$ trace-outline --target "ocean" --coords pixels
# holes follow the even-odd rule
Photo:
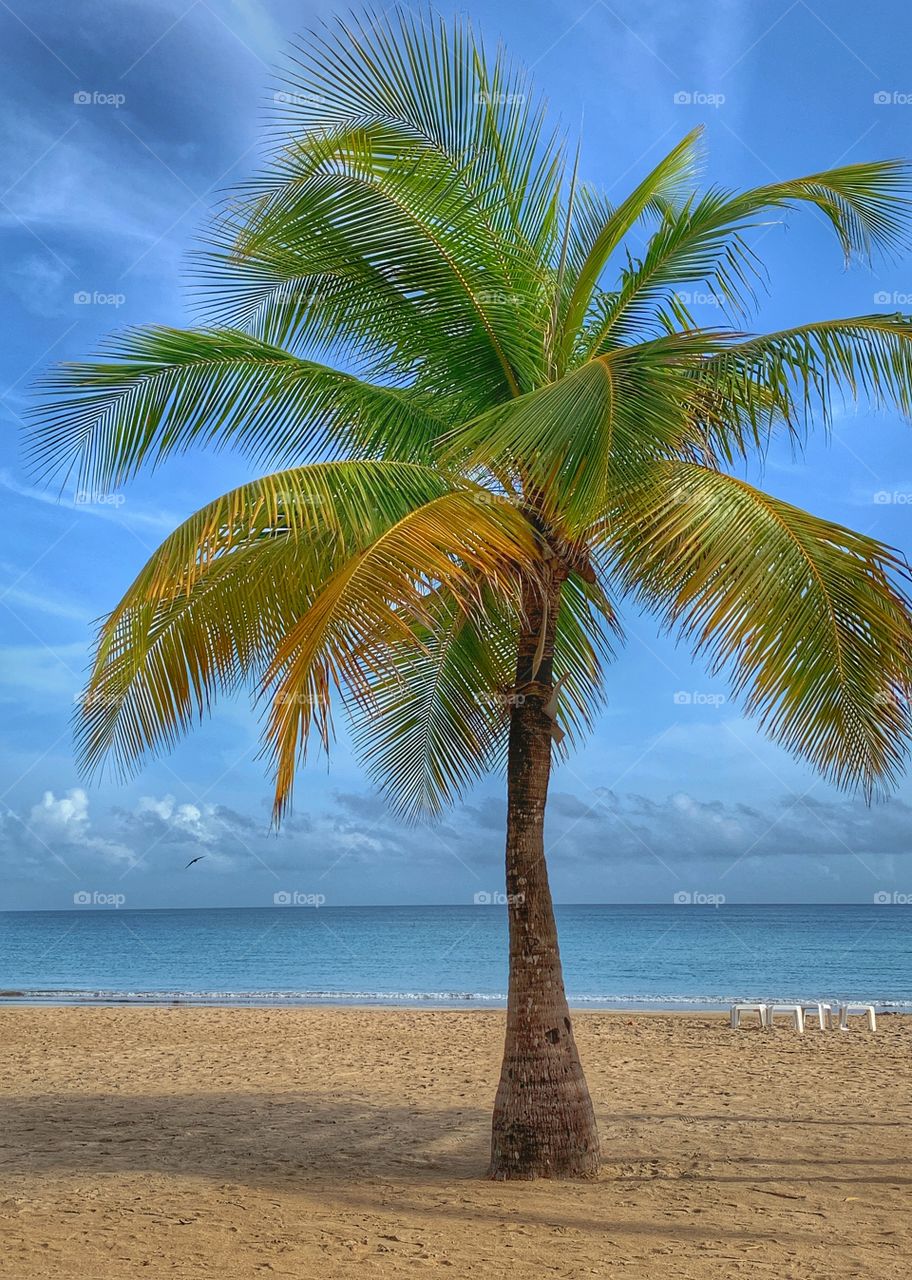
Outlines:
[[[413,1005],[497,1006],[505,1002],[507,953],[506,912],[500,906],[289,907],[164,910],[82,909],[60,912],[0,912],[0,1000],[35,1002],[347,1003]],[[556,908],[569,1000],[576,1007],[699,1009],[721,1008],[735,999],[866,1001],[901,1012],[912,1012],[912,905],[723,905],[566,905]]]

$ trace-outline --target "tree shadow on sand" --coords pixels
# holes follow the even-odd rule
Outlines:
[[[235,1180],[255,1187],[295,1180],[373,1179],[428,1183],[480,1178],[487,1163],[490,1116],[480,1108],[410,1108],[304,1093],[222,1093],[160,1094],[52,1094],[6,1099],[3,1108],[2,1171],[13,1174],[154,1172]],[[601,1114],[605,1165],[599,1182],[632,1183],[679,1180],[722,1183],[791,1181],[832,1183],[912,1183],[912,1159],[870,1156],[834,1143],[832,1155],[810,1147],[808,1157],[783,1156],[755,1157],[727,1151],[723,1138],[706,1144],[700,1160],[675,1161],[660,1139],[661,1126],[681,1116]],[[817,1117],[690,1116],[689,1123],[781,1123],[783,1128],[824,1123]],[[611,1130],[632,1120],[656,1125],[647,1149],[630,1150],[630,1136],[615,1144]],[[848,1121],[831,1122],[844,1130]]]

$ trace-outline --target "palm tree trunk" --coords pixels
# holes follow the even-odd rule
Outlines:
[[[497,1179],[567,1178],[593,1176],[600,1165],[598,1136],[592,1105],[576,1047],[566,999],[544,851],[544,814],[550,773],[552,723],[545,709],[552,686],[552,657],[562,578],[556,574],[546,598],[529,591],[526,602],[527,623],[519,645],[516,693],[511,710],[508,756],[508,798],[506,877],[510,943],[510,964],[506,1040],[501,1076],[494,1107],[490,1176]]]

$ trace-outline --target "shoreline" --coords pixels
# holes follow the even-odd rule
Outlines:
[[[392,1011],[498,1012],[506,1010],[506,997],[454,997],[450,1000],[433,995],[397,996],[366,998],[359,993],[348,999],[343,992],[321,996],[275,993],[240,995],[233,993],[124,993],[108,992],[101,994],[7,989],[0,992],[0,1008],[174,1008],[274,1010],[282,1009]],[[568,997],[569,1009],[575,1014],[661,1015],[670,1016],[728,1015],[732,1003],[816,1003],[816,998],[797,999],[748,996],[727,999],[632,1000],[628,1002]],[[878,1017],[912,1017],[912,1006],[907,1002],[860,997],[858,1002],[873,1005]],[[840,1001],[831,998],[827,1001],[835,1006]]]

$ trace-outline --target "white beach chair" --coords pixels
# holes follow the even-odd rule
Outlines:
[[[772,1004],[767,1007],[767,1027],[771,1029],[774,1024],[775,1015],[789,1016],[792,1020],[794,1026],[800,1034],[804,1033],[805,1026],[803,1005],[798,1004]]]
[[[868,1004],[854,1003],[841,1003],[839,1007],[839,1029],[843,1031],[849,1031],[848,1016],[866,1016],[868,1029],[872,1032],[876,1032],[876,1018],[874,1006]]]
[[[745,1015],[758,1015],[760,1028],[766,1027],[768,1022],[768,1005],[760,1003],[736,1003],[731,1006],[730,1023],[732,1029],[738,1029],[741,1024],[741,1018]]]
[[[817,1017],[819,1030],[827,1030],[833,1027],[833,1007],[830,1003],[818,1001],[806,1003],[802,1006],[805,1020],[809,1017]]]

